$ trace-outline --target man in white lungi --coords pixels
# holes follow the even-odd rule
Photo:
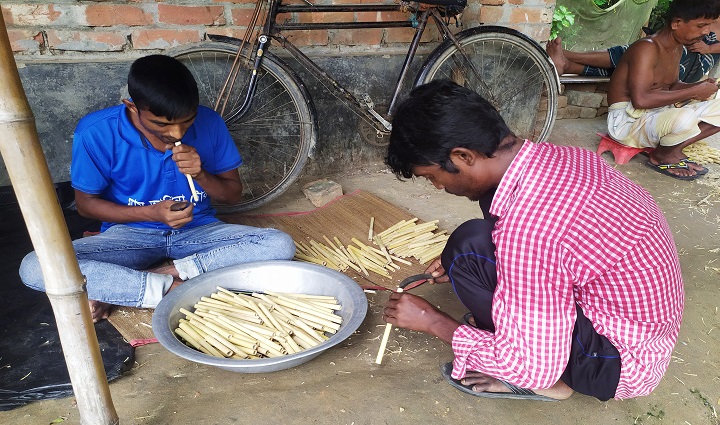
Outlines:
[[[612,138],[625,145],[641,148],[654,147],[646,164],[657,172],[682,180],[693,180],[708,172],[706,168],[688,159],[682,152],[683,148],[720,131],[720,99],[714,99],[718,90],[717,81],[711,78],[691,84],[680,82],[678,78],[680,60],[684,46],[689,46],[700,40],[710,32],[710,26],[720,15],[720,0],[674,0],[670,6],[665,26],[659,32],[634,42],[622,57],[611,79],[608,92],[608,132]]]

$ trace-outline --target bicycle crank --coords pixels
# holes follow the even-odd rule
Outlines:
[[[361,118],[358,122],[358,131],[363,141],[371,145],[383,147],[389,145],[389,132],[382,132],[378,130],[372,125],[366,121]]]

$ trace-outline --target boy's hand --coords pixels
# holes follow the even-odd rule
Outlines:
[[[182,144],[176,146],[172,146],[172,159],[177,165],[179,169],[183,174],[187,174],[194,178],[201,172],[201,158],[195,149],[191,146]]]
[[[178,209],[180,202],[169,200],[165,200],[151,206],[155,209],[156,221],[165,223],[170,227],[174,229],[181,228],[192,220],[194,214],[192,214],[194,206],[191,202],[187,202],[187,206],[182,209]]]

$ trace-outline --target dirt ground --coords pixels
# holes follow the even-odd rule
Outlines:
[[[563,424],[719,424],[720,386],[720,165],[711,165],[711,172],[698,182],[684,182],[659,175],[643,165],[644,157],[638,155],[628,164],[616,167],[653,194],[669,220],[679,250],[686,289],[686,307],[680,337],[665,378],[651,395],[635,399],[603,402],[576,393],[566,401],[553,403],[478,398],[456,391],[440,375],[439,366],[452,359],[452,350],[441,341],[416,332],[394,329],[382,366],[374,363],[384,326],[380,311],[388,294],[368,294],[369,308],[365,321],[352,337],[306,364],[288,370],[264,374],[242,374],[195,364],[173,355],[157,343],[136,349],[136,364],[126,375],[110,384],[112,399],[122,424],[249,424],[253,423],[322,424],[401,424],[434,423]],[[346,193],[361,188],[406,209],[423,220],[440,219],[441,228],[452,230],[463,221],[480,215],[477,204],[436,190],[424,180],[399,182],[379,164],[369,164],[349,174],[324,176],[341,184]],[[79,413],[73,397],[32,403],[19,409],[0,413],[0,423],[17,425],[61,423],[79,424]],[[595,133],[605,129],[605,119],[558,121],[552,139],[554,143],[596,148],[598,139]],[[425,285],[413,290],[459,319],[466,312],[448,286]],[[263,211],[299,211],[313,208],[301,192],[301,181]],[[720,148],[720,138],[710,140],[713,147]],[[605,153],[605,159],[614,164],[611,154]]]

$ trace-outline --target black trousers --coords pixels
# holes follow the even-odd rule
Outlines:
[[[477,327],[492,332],[496,330],[491,315],[492,299],[497,283],[495,247],[490,236],[496,220],[484,220],[476,219],[464,223],[452,233],[442,254],[441,261],[461,302],[467,307],[473,316]],[[566,369],[560,379],[575,391],[598,398],[603,401],[613,398],[619,381],[621,362],[618,351],[607,338],[597,333],[581,309],[577,306],[577,317],[574,328],[570,355]]]

